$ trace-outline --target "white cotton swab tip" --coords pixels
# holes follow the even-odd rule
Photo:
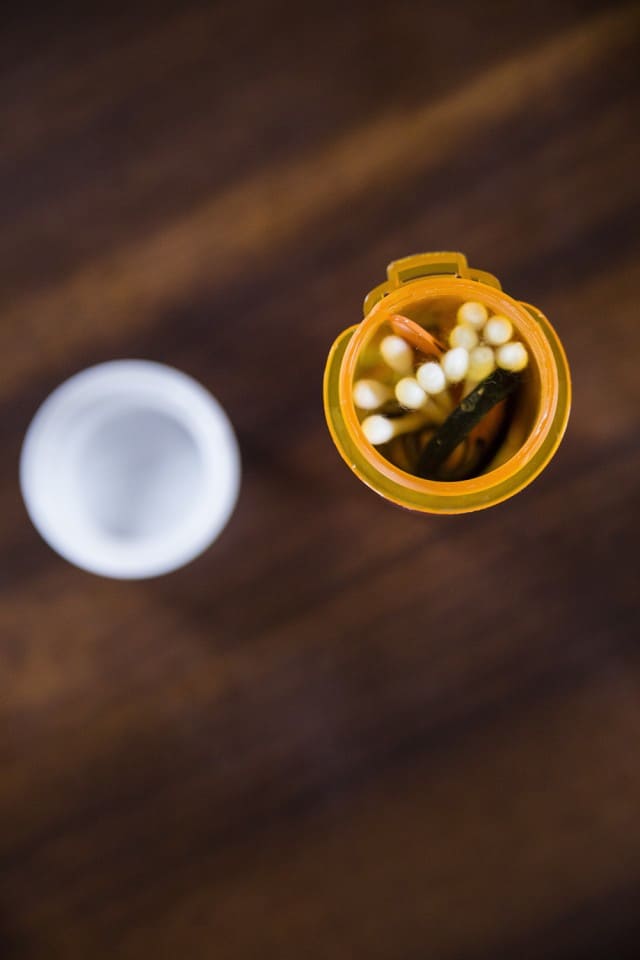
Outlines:
[[[449,338],[449,343],[452,348],[462,347],[468,351],[472,350],[478,343],[478,335],[475,330],[471,327],[463,324],[459,324],[451,330]]]
[[[362,423],[362,428],[366,438],[371,444],[376,445],[384,444],[393,438],[394,434],[393,425],[393,421],[382,416],[375,414],[366,418]]]
[[[408,414],[408,415],[391,419],[378,414],[371,415],[362,422],[361,426],[366,438],[372,445],[377,446],[388,442],[396,436],[417,430],[425,424],[425,417],[418,413]]]
[[[483,334],[486,342],[493,346],[498,346],[507,343],[512,336],[513,328],[509,319],[503,316],[496,315],[490,318],[486,323]]]
[[[381,342],[380,347],[381,355],[388,366],[398,373],[403,374],[408,374],[412,371],[414,359],[413,351],[409,345],[400,337],[393,335],[385,337]]]
[[[487,320],[488,314],[487,308],[482,303],[471,301],[467,301],[460,306],[457,312],[457,320],[459,324],[463,324],[475,330],[480,330],[485,324]]]
[[[427,394],[419,384],[417,380],[411,377],[404,377],[396,384],[395,391],[395,395],[399,403],[403,406],[409,409],[416,410],[422,408],[425,404],[427,400]]]
[[[528,354],[524,345],[519,342],[508,342],[497,349],[496,354],[496,359],[499,367],[508,371],[514,372],[518,372],[526,368],[528,361]]]
[[[462,347],[458,347],[448,351],[442,358],[442,366],[447,379],[451,383],[457,383],[463,380],[467,373],[469,362],[469,353]]]
[[[435,362],[428,362],[421,365],[416,372],[416,378],[419,384],[426,393],[430,395],[436,395],[445,390],[447,381],[445,374],[440,364]]]
[[[360,410],[376,410],[394,396],[391,388],[376,380],[370,379],[362,379],[353,384],[353,397],[354,403]]]
[[[469,366],[467,376],[469,380],[477,383],[484,379],[492,373],[496,366],[493,348],[485,345],[481,345],[473,349],[469,355]]]

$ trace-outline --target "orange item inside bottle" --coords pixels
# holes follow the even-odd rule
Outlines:
[[[390,326],[393,332],[404,339],[416,349],[420,351],[427,357],[432,356],[438,358],[444,353],[445,347],[438,341],[426,330],[418,324],[406,317],[399,315],[395,315],[390,318]]]

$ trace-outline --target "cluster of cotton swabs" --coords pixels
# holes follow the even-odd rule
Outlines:
[[[490,316],[484,304],[468,300],[459,307],[456,318],[457,322],[450,333],[448,350],[421,326],[408,318],[398,315],[390,319],[392,334],[384,337],[380,344],[380,354],[385,363],[399,379],[392,386],[375,379],[360,379],[354,383],[353,398],[355,405],[362,410],[373,413],[362,421],[363,432],[372,445],[381,445],[400,435],[442,424],[453,410],[456,396],[465,397],[497,368],[514,373],[524,370],[528,362],[527,350],[521,342],[513,340],[513,328],[509,318],[499,315]],[[405,413],[393,416],[374,412],[395,399]],[[425,362],[416,361],[415,351],[432,359]]]

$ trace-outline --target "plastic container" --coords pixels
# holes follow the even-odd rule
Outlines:
[[[324,376],[324,406],[330,433],[340,454],[359,479],[383,497],[403,507],[420,512],[452,514],[469,512],[492,506],[516,494],[536,478],[555,455],[567,425],[571,398],[570,374],[565,352],[552,326],[537,307],[515,300],[504,292],[495,276],[469,267],[462,253],[447,252],[413,255],[391,263],[387,269],[388,280],[371,291],[364,300],[364,321],[340,333],[329,353]],[[477,477],[449,482],[422,479],[397,467],[368,442],[362,431],[352,396],[353,379],[361,352],[392,314],[414,315],[426,304],[440,298],[478,301],[511,320],[517,337],[526,345],[530,356],[527,376],[520,388],[517,407],[505,439],[487,470]]]
[[[21,491],[31,520],[45,541],[59,554],[82,569],[111,578],[140,579],[165,574],[190,562],[215,540],[233,513],[240,485],[240,459],[234,432],[222,407],[206,389],[186,374],[162,364],[139,360],[119,360],[88,368],[63,383],[45,400],[29,426],[22,449],[20,468]]]

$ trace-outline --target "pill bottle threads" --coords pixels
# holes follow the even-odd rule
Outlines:
[[[330,431],[341,455],[360,479],[381,495],[399,505],[422,512],[449,513],[469,512],[493,505],[519,492],[541,472],[554,454],[565,430],[570,406],[570,382],[567,362],[561,344],[549,323],[535,307],[520,303],[503,292],[495,276],[469,269],[460,253],[415,256],[389,265],[389,280],[372,291],[365,300],[365,319],[339,336],[332,349],[325,373],[325,407]],[[501,367],[517,366],[522,361],[509,336],[521,343],[529,361],[516,415],[505,440],[487,472],[473,478],[448,482],[422,479],[391,463],[366,439],[353,399],[353,385],[357,380],[358,361],[381,329],[387,327],[395,314],[418,318],[425,304],[460,303],[467,301],[484,304],[489,315],[501,318],[495,329],[483,332],[483,343],[495,341],[495,353],[508,343],[510,348],[501,356]],[[464,335],[465,348],[474,354],[473,336]],[[405,385],[407,398],[416,392],[414,383]],[[474,317],[464,318],[470,329],[474,329]],[[477,318],[479,328],[487,319]],[[448,350],[460,349],[447,343]]]

